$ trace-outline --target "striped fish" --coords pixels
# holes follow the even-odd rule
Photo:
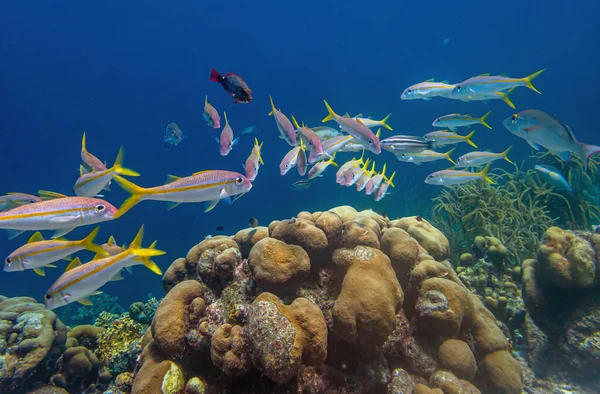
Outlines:
[[[276,125],[280,133],[281,138],[285,140],[290,146],[295,146],[297,143],[297,138],[296,131],[294,127],[290,121],[281,111],[276,109],[271,96],[269,96],[272,110],[269,114],[274,116],[276,123]]]
[[[88,297],[97,293],[98,289],[111,280],[121,280],[120,270],[129,267],[142,264],[155,273],[161,275],[163,271],[149,258],[151,257],[165,254],[165,252],[154,248],[155,242],[147,248],[141,246],[144,230],[143,224],[138,233],[127,250],[116,255],[94,260],[82,265],[78,258],[74,259],[63,274],[55,281],[45,294],[44,298],[46,309],[52,310],[76,301],[85,305],[91,305]]]
[[[286,174],[292,168],[296,166],[299,156],[301,149],[301,145],[298,145],[290,150],[284,157],[281,162],[279,167],[280,169],[280,173],[282,176]]]
[[[379,138],[366,126],[359,120],[348,117],[343,117],[336,114],[327,102],[324,100],[325,105],[329,113],[330,114],[321,121],[326,122],[331,120],[335,120],[343,131],[351,135],[363,144],[366,149],[376,154],[381,154],[381,146]]]
[[[28,243],[20,247],[10,254],[5,260],[4,271],[9,272],[20,271],[32,269],[39,275],[45,276],[44,267],[53,267],[52,263],[66,258],[72,254],[85,249],[92,251],[101,255],[109,255],[101,246],[94,244],[94,240],[99,230],[97,226],[88,236],[81,240],[74,241],[60,240],[45,240],[40,232],[36,232],[28,241]]]
[[[382,140],[381,142],[382,148],[386,150],[396,154],[401,153],[417,153],[421,152],[426,149],[432,149],[432,141],[425,141],[421,138],[413,136],[403,135],[395,135]]]
[[[385,173],[386,169],[386,165],[385,162],[381,173],[380,174],[376,174],[373,176],[371,178],[367,183],[365,187],[365,191],[366,195],[371,195],[378,188],[384,179],[386,179]]]
[[[320,160],[332,157],[350,141],[354,140],[354,137],[345,135],[330,138],[326,140],[322,141],[323,155],[317,155],[315,151],[311,151],[311,152],[308,158],[308,163],[313,164]],[[361,150],[363,148],[361,144]]]
[[[302,141],[308,148],[311,152],[315,152],[316,155],[323,156],[324,152],[322,142],[317,134],[303,123],[301,127],[292,115],[292,120],[296,128],[298,135]]]
[[[26,231],[57,230],[53,235],[53,239],[71,231],[76,227],[98,223],[114,219],[117,211],[113,205],[101,199],[86,197],[64,197],[20,206],[8,211],[0,213],[0,229],[6,229],[9,233],[9,240]]]
[[[393,179],[395,175],[395,171],[390,177],[380,184],[378,188],[375,191],[374,195],[374,199],[376,202],[382,200],[387,194],[391,194],[392,193],[387,193],[389,186],[395,187],[393,183]]]
[[[121,147],[119,151],[113,167],[100,171],[86,173],[83,166],[81,166],[80,175],[75,184],[73,190],[77,196],[92,197],[98,194],[109,185],[113,176],[117,174],[125,176],[139,176],[140,174],[133,170],[122,167],[123,155],[123,148]]]
[[[460,185],[466,183],[479,179],[483,179],[489,183],[495,183],[492,179],[487,176],[491,163],[488,163],[486,167],[481,172],[475,173],[466,171],[452,170],[444,170],[435,172],[427,176],[424,183],[428,184],[442,186]]]
[[[250,155],[247,159],[244,166],[246,177],[252,182],[254,181],[258,173],[261,164],[264,165],[264,163],[261,155],[261,151],[263,143],[259,143],[257,138],[255,138],[255,143]]]
[[[3,211],[11,209],[21,205],[29,204],[42,201],[40,197],[34,195],[23,193],[14,192],[10,192],[3,196],[0,196],[0,211]]]
[[[143,188],[117,175],[115,179],[124,190],[131,194],[115,214],[115,218],[120,217],[140,201],[148,200],[163,201],[167,202],[168,209],[173,209],[181,203],[207,202],[206,212],[212,210],[221,199],[228,199],[233,196],[240,197],[252,188],[251,182],[243,175],[235,172],[219,170],[208,170],[195,173],[190,176],[180,178],[172,175],[168,175],[166,184],[157,187]]]
[[[229,124],[226,112],[224,112],[224,116],[226,123],[220,135],[220,138],[215,137],[217,143],[219,144],[221,156],[226,156],[230,153],[233,148],[239,141],[239,137],[234,139],[233,130]]]

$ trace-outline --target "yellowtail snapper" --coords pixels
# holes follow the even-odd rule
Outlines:
[[[376,154],[381,154],[381,147],[379,139],[372,131],[359,120],[349,117],[343,117],[336,114],[327,102],[324,99],[324,103],[329,113],[322,121],[323,123],[332,120],[337,122],[342,130],[343,131],[353,136],[357,140],[364,145],[366,149]]]
[[[483,170],[477,173],[455,170],[445,170],[434,172],[426,177],[425,182],[427,184],[442,186],[449,186],[458,185],[474,181],[479,179],[483,179],[490,183],[495,183],[492,179],[487,176],[491,163],[489,163]]]
[[[52,310],[76,301],[85,305],[92,305],[88,297],[97,293],[98,289],[111,280],[121,280],[121,269],[142,264],[156,274],[161,275],[163,271],[149,258],[165,254],[165,252],[155,249],[155,242],[147,248],[142,248],[142,241],[145,227],[142,225],[137,235],[126,250],[116,255],[94,260],[82,265],[78,257],[69,264],[66,270],[53,284],[46,292],[44,298],[46,309]]]
[[[500,153],[486,152],[471,152],[464,155],[458,158],[457,161],[456,167],[475,167],[484,165],[492,162],[496,160],[503,159],[509,163],[514,164],[507,156],[513,147],[511,146],[504,151]]]
[[[454,131],[458,128],[463,127],[467,127],[476,124],[480,124],[492,130],[492,128],[486,121],[487,117],[492,113],[490,111],[478,118],[473,117],[469,114],[463,114],[455,113],[442,116],[438,118],[433,121],[432,125],[436,127],[446,128]]]

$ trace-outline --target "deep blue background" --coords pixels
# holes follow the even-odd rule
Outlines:
[[[381,202],[334,184],[332,169],[310,190],[298,195],[287,187],[298,178],[294,171],[281,178],[277,166],[288,148],[278,137],[272,117],[268,117],[270,93],[280,109],[314,126],[327,114],[321,100],[325,97],[337,112],[362,113],[380,118],[390,112],[395,134],[423,134],[430,131],[433,118],[453,111],[479,115],[492,108],[492,131],[479,127],[474,139],[481,149],[502,150],[515,143],[512,157],[522,160],[529,154],[529,147],[501,127],[501,120],[515,112],[500,101],[463,103],[449,100],[401,101],[399,95],[407,86],[433,77],[457,82],[479,73],[508,73],[519,78],[546,67],[548,71],[535,81],[543,96],[522,88],[512,98],[518,109],[545,109],[574,127],[580,141],[600,143],[596,130],[600,28],[594,19],[600,12],[598,2],[534,1],[503,2],[489,7],[478,1],[425,1],[417,2],[308,0],[296,3],[241,1],[211,3],[197,1],[79,2],[74,1],[0,2],[0,111],[2,142],[0,193],[14,191],[33,192],[43,188],[69,194],[77,177],[81,135],[87,129],[89,151],[111,164],[120,145],[125,145],[125,164],[143,174],[132,181],[146,187],[163,183],[166,174],[187,175],[203,169],[240,170],[253,142],[246,136],[227,158],[220,157],[214,139],[218,132],[207,127],[201,117],[205,93],[220,112],[227,110],[233,130],[239,134],[248,125],[259,125],[265,163],[251,192],[231,206],[221,205],[206,215],[201,204],[185,204],[169,212],[161,202],[143,202],[119,220],[101,225],[101,242],[113,233],[119,242],[130,242],[141,222],[147,224],[147,243],[156,238],[168,254],[155,259],[163,269],[221,224],[229,235],[247,226],[248,217],[255,216],[265,225],[275,218],[291,217],[300,210],[319,210],[346,203],[395,215],[426,214],[427,200],[440,190],[421,182],[428,173],[446,167],[446,163],[426,164],[420,167],[396,162],[387,152],[375,160],[398,171],[394,193]],[[55,269],[42,279],[32,272],[0,274],[0,294],[29,295],[39,299],[63,270]],[[105,286],[106,292],[120,296],[124,304],[145,297],[148,292],[163,295],[159,277],[140,267],[133,278]],[[242,75],[255,93],[250,105],[234,105],[220,86],[209,81],[210,68]],[[178,146],[165,148],[162,142],[164,126],[174,120],[189,137]],[[0,256],[6,256],[28,238],[24,235],[11,242],[0,236]],[[116,185],[106,198],[118,207],[126,196]],[[70,238],[84,237],[93,227],[74,230]],[[424,204],[404,203],[418,195]],[[449,36],[449,45],[441,44]],[[458,153],[467,153],[466,145]]]

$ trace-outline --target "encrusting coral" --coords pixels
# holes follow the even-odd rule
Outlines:
[[[101,362],[105,364],[115,376],[122,372],[132,371],[136,356],[139,351],[138,343],[142,333],[142,326],[128,317],[124,316],[113,321],[112,325],[97,335],[97,348],[95,352]]]
[[[451,252],[447,238],[429,222],[417,216],[390,221],[372,211],[359,211],[345,206],[322,212],[300,212],[295,218],[272,222],[267,228],[241,230],[233,237],[218,236],[202,241],[191,249],[185,258],[176,259],[162,278],[167,295],[158,307],[149,332],[141,340],[143,348],[132,385],[132,393],[158,393],[166,387],[192,393],[207,391],[249,393],[258,388],[263,392],[337,392],[341,393],[396,392],[400,388],[416,392],[475,393],[520,393],[523,386],[521,366],[511,355],[506,337],[493,315],[476,295],[470,293],[447,260]],[[491,242],[488,254],[504,258],[501,243]]]

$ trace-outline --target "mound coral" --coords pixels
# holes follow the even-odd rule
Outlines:
[[[295,218],[272,222],[267,228],[241,230],[233,238],[221,236],[204,240],[190,250],[185,258],[176,259],[162,278],[167,294],[157,309],[151,327],[142,340],[143,349],[132,386],[132,393],[160,392],[166,388],[172,392],[316,392],[363,393],[405,390],[409,392],[520,393],[523,386],[522,369],[510,353],[506,336],[480,298],[470,292],[447,259],[451,252],[447,238],[430,223],[420,217],[401,218],[391,221],[369,210],[360,212],[347,206],[319,212],[300,212]],[[489,237],[486,257],[504,259],[506,255],[501,243]],[[477,266],[479,259],[472,255],[469,267]]]

